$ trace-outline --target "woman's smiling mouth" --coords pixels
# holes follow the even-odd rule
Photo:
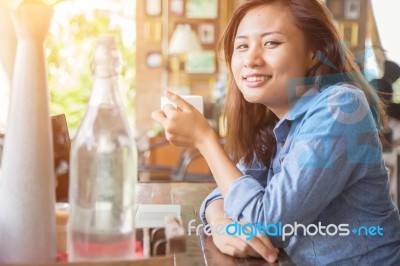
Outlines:
[[[264,75],[253,75],[251,76],[243,77],[244,84],[248,87],[250,88],[254,88],[259,87],[265,85],[265,83],[272,78],[272,76]]]

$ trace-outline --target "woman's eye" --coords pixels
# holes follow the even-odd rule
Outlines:
[[[281,43],[273,41],[272,41],[268,41],[264,43],[264,46],[270,48],[272,48],[277,46]]]
[[[238,49],[244,49],[248,47],[246,44],[240,44],[236,46],[236,49],[240,50]]]

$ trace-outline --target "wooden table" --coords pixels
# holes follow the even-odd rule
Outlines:
[[[188,224],[191,219],[196,219],[196,225],[200,223],[198,211],[203,200],[217,185],[211,182],[195,183],[173,182],[175,183],[139,183],[138,188],[138,204],[178,204],[182,206],[182,219],[185,230],[188,231]],[[188,235],[186,241],[186,253],[175,254],[175,265],[221,265],[225,266],[232,265],[294,265],[286,254],[281,250],[278,263],[269,263],[260,259],[242,259],[231,257],[220,252],[213,243],[212,238],[203,234],[199,236],[193,234],[190,236]]]

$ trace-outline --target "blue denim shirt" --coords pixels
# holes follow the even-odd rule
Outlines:
[[[381,145],[375,123],[363,92],[348,84],[341,83],[320,90],[311,89],[299,99],[284,118],[279,121],[273,131],[277,141],[277,153],[269,169],[256,160],[248,167],[239,161],[238,167],[244,175],[234,182],[225,196],[224,203],[225,215],[233,220],[263,225],[274,224],[291,225],[300,224],[308,226],[320,225],[324,226],[345,224],[348,230],[346,235],[335,234],[335,227],[329,227],[331,235],[313,234],[314,230],[307,231],[300,228],[297,234],[286,237],[285,242],[280,235],[269,236],[275,247],[282,247],[297,265],[400,265],[400,222],[398,209],[393,202],[389,191],[388,174],[383,162]],[[206,225],[205,207],[214,200],[223,198],[218,187],[204,201],[200,210],[201,219]],[[377,234],[379,226],[383,235]]]

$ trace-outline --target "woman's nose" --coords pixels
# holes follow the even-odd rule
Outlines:
[[[266,63],[265,62],[263,56],[263,52],[262,54],[263,49],[259,47],[253,47],[249,49],[245,59],[244,62],[244,67],[248,68],[252,68],[261,66]]]

